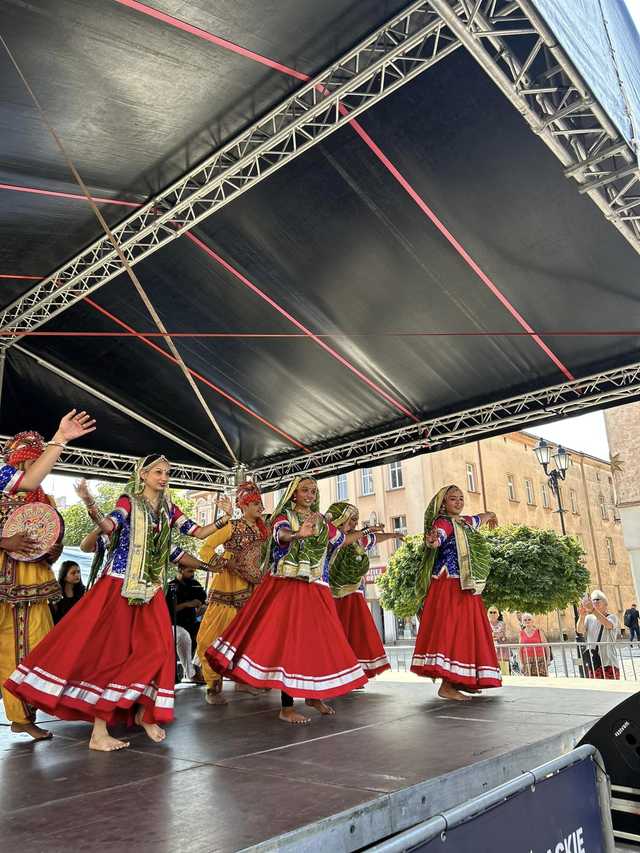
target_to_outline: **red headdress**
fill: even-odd
[[[236,503],[239,508],[243,508],[252,503],[260,503],[262,499],[260,490],[254,482],[247,481],[242,483],[237,487],[236,496]]]
[[[6,463],[18,469],[24,461],[38,459],[45,450],[45,441],[42,435],[35,431],[23,431],[7,441],[3,449],[4,459]],[[48,502],[43,489],[39,487],[24,496],[23,500],[27,502],[34,502],[39,501]]]

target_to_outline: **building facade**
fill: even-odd
[[[386,530],[412,534],[422,532],[425,506],[443,484],[456,483],[465,493],[465,512],[472,514],[489,510],[495,511],[501,524],[516,523],[561,532],[556,500],[533,451],[538,439],[524,432],[516,432],[396,462],[338,475],[320,481],[321,508],[326,509],[334,500],[346,500],[358,506],[361,523],[383,523]],[[593,585],[607,593],[611,608],[620,616],[636,595],[616,504],[615,488],[611,463],[570,450],[571,463],[561,490],[567,534],[577,537],[584,550]],[[384,640],[388,642],[410,640],[415,633],[416,622],[407,624],[381,609],[375,578],[386,570],[389,559],[400,543],[394,540],[379,545],[370,557],[371,566],[366,585],[367,599]],[[561,628],[571,635],[572,612],[546,616],[538,621],[549,637],[558,637]],[[198,520],[206,524],[213,516],[213,499],[206,493],[196,493]],[[265,504],[271,509],[277,494],[265,495]],[[511,634],[517,626],[511,621]]]

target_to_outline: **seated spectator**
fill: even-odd
[[[53,619],[56,625],[82,597],[86,591],[81,577],[80,568],[76,562],[67,560],[62,563],[58,575],[58,580],[62,593],[62,599],[51,605],[51,610]]]
[[[523,676],[544,677],[548,676],[548,665],[550,657],[550,650],[548,645],[541,645],[547,643],[547,639],[543,631],[536,626],[533,615],[529,613],[521,613],[522,625],[519,635],[519,643],[525,647],[520,649],[520,659]],[[529,646],[525,644],[541,644],[535,646]]]
[[[586,596],[582,601],[579,610],[579,619],[575,630],[584,635],[586,648],[583,653],[584,668],[586,677],[600,679],[620,679],[616,648],[613,644],[619,638],[619,621],[616,615],[609,612],[607,597],[601,590],[594,590],[590,597]]]

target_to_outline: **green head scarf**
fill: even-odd
[[[320,518],[318,533],[305,539],[292,540],[286,553],[273,568],[278,576],[315,580],[322,576],[328,541],[328,528],[324,519]],[[285,514],[293,531],[298,531],[304,519],[295,509],[294,497],[300,483],[306,480],[316,482],[313,477],[304,476],[296,478],[290,483],[270,517],[271,533],[268,544],[265,561],[271,561],[274,543],[273,524],[278,516]],[[316,497],[310,509],[315,513],[319,513],[319,494],[316,488]],[[262,569],[266,569],[265,563]]]
[[[167,492],[163,495],[158,512],[157,527],[148,505],[142,495],[144,488],[144,482],[141,475],[149,468],[159,462],[169,463],[164,456],[154,454],[137,460],[132,477],[125,488],[124,494],[129,498],[131,503],[129,552],[123,586],[122,595],[128,599],[130,604],[146,604],[151,600],[160,586],[166,586],[169,567],[169,559],[171,543],[170,506]],[[113,542],[110,551],[115,546]]]
[[[458,488],[454,485],[449,485],[440,489],[427,506],[424,517],[424,530],[425,536],[429,533],[438,518],[445,518],[453,524],[460,571],[460,581],[462,589],[470,590],[477,594],[483,592],[490,570],[490,552],[486,541],[482,535],[472,528],[459,516],[448,515],[444,507],[444,501],[447,494],[451,489]],[[426,596],[430,583],[438,549],[425,546],[422,564],[416,582],[416,592],[421,601]]]
[[[330,515],[332,524],[336,527],[339,528],[348,522],[351,518],[359,516],[359,511],[356,506],[345,501],[335,501],[327,510],[326,515]]]

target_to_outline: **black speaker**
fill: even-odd
[[[615,837],[622,841],[640,846],[640,691],[622,702],[600,719],[581,740],[579,745],[590,744],[598,749],[602,757],[606,771],[610,778],[612,790],[612,817]]]

